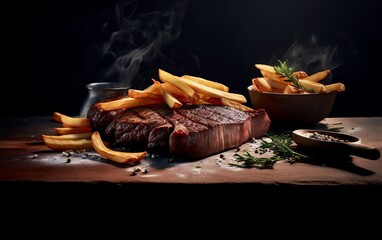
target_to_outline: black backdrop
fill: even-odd
[[[2,72],[1,115],[51,115],[55,110],[70,115],[78,114],[87,93],[85,86],[90,82],[108,80],[118,80],[118,73],[110,68],[117,56],[125,56],[137,49],[143,59],[136,67],[131,82],[132,87],[141,88],[150,82],[150,78],[156,76],[157,68],[163,68],[175,74],[188,74],[201,76],[228,85],[232,92],[242,93],[248,98],[246,88],[251,82],[251,78],[261,75],[253,65],[259,63],[273,64],[276,59],[282,59],[293,43],[304,45],[314,39],[317,46],[324,50],[336,48],[335,60],[330,62],[333,82],[343,82],[346,86],[346,91],[338,94],[331,117],[382,116],[382,109],[380,105],[382,81],[380,74],[381,44],[382,2],[378,0],[351,1],[347,0],[233,0],[145,1],[73,1],[64,1],[36,1],[29,3],[16,2],[4,4],[2,8]],[[107,52],[101,53],[111,36],[118,37]],[[315,57],[308,47],[305,56]],[[125,67],[133,62],[126,61]]]

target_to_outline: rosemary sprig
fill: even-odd
[[[233,156],[237,159],[235,160],[241,164],[231,164],[229,165],[247,168],[257,167],[258,168],[272,168],[275,163],[281,160],[285,160],[291,163],[293,163],[302,159],[308,158],[308,156],[299,153],[291,149],[292,142],[290,133],[283,133],[281,134],[269,134],[270,142],[262,139],[260,144],[260,148],[264,150],[267,149],[271,150],[275,154],[270,157],[257,157],[246,151],[244,151],[244,156],[237,153]]]
[[[281,134],[270,134],[269,137],[271,140],[270,142],[266,141],[263,138],[261,141],[260,148],[267,149],[265,148],[272,150],[274,154],[280,157],[285,159],[290,162],[295,162],[301,159],[302,158],[307,158],[308,156],[299,153],[291,149],[292,142],[291,135],[290,133],[283,133]]]
[[[237,163],[238,162],[242,164],[238,164],[230,163],[231,166],[235,166],[239,167],[248,168],[254,167],[261,168],[272,168],[274,164],[278,161],[283,160],[283,159],[277,156],[273,156],[268,158],[264,158],[262,157],[260,158],[253,155],[246,151],[244,151],[244,155],[241,155],[237,153],[235,155]]]
[[[293,69],[288,66],[287,61],[287,60],[283,62],[279,60],[278,61],[280,64],[280,66],[274,66],[274,68],[275,72],[282,75],[288,79],[285,81],[291,82],[296,88],[300,89],[301,92],[307,91],[313,93],[314,93],[314,90],[312,89],[307,88],[300,84],[299,80],[293,75]]]

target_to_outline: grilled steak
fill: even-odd
[[[93,130],[97,130],[106,137],[113,140],[116,145],[125,146],[143,146],[152,151],[156,151],[159,149],[167,149],[172,155],[195,159],[206,157],[232,148],[238,147],[252,138],[258,138],[263,136],[268,130],[270,126],[270,120],[267,114],[264,110],[257,110],[252,113],[244,112],[227,106],[205,105],[185,105],[178,109],[171,109],[164,105],[158,105],[134,108],[125,110],[105,112],[93,105],[89,111],[87,116],[90,120]]]
[[[100,132],[100,134],[104,137],[105,137],[104,133],[106,129],[109,125],[117,116],[123,112],[123,110],[109,111],[104,111],[98,107],[94,103],[89,109],[87,115],[89,119],[91,124],[91,128]],[[114,140],[112,139],[107,139],[110,140]]]

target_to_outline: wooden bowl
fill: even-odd
[[[337,92],[318,93],[306,94],[289,94],[265,92],[260,92],[252,89],[252,86],[248,86],[248,90],[251,103],[254,109],[265,109],[273,124],[282,125],[308,126],[313,125],[321,121],[329,115],[334,105]]]

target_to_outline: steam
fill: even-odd
[[[149,78],[144,77],[140,72],[144,67],[145,72],[158,70],[158,62],[169,62],[174,61],[162,51],[164,47],[174,41],[179,37],[185,9],[187,4],[187,0],[164,2],[158,2],[158,5],[152,6],[145,1],[133,0],[118,0],[116,4],[115,11],[117,30],[112,33],[109,38],[103,45],[101,49],[101,57],[103,62],[108,61],[110,63],[101,74],[104,80],[119,82],[126,86],[142,87]],[[104,24],[104,29],[110,27],[111,21]],[[162,9],[152,9],[159,6]]]
[[[312,36],[308,41],[303,43],[295,41],[290,47],[285,54],[281,60],[283,61],[287,60],[289,66],[293,68],[296,71],[305,71],[309,75],[321,71],[328,69],[332,70],[340,66],[342,62],[338,53],[338,45],[320,45],[316,36]],[[331,81],[331,74],[326,81],[329,82]],[[278,61],[272,60],[276,65],[278,65]]]

